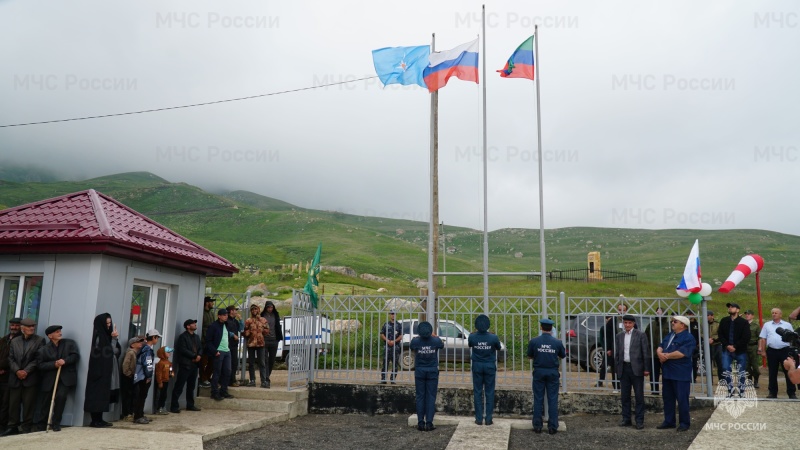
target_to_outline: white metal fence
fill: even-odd
[[[315,381],[367,384],[380,382],[384,363],[388,360],[380,334],[391,310],[396,311],[396,321],[402,326],[403,334],[401,357],[397,369],[388,366],[386,380],[396,371],[395,383],[413,384],[414,357],[407,347],[419,323],[426,319],[426,296],[368,296],[346,295],[321,296],[317,311],[313,310],[305,292],[295,291],[292,309],[292,328],[299,317],[303,317],[304,332],[290,337],[292,356],[289,357],[290,389]],[[616,307],[624,302],[628,313],[637,317],[637,327],[646,333],[652,349],[670,332],[668,315],[694,313],[699,321],[693,323],[693,334],[702,343],[706,335],[701,323],[706,320],[699,305],[690,305],[686,299],[672,298],[567,297],[562,292],[560,297],[548,297],[546,306],[550,318],[556,322],[556,335],[565,345],[567,356],[562,362],[562,391],[610,391],[617,388],[603,337],[606,324],[615,328],[613,335],[620,331],[621,317]],[[529,340],[540,334],[538,322],[545,310],[540,297],[516,296],[489,297],[490,332],[497,334],[504,347],[498,354],[497,389],[531,389],[531,363],[526,354]],[[472,383],[468,337],[474,330],[474,321],[484,308],[483,297],[442,296],[437,299],[435,332],[445,341],[445,348],[440,354],[440,385],[470,387]],[[694,359],[698,375],[692,388],[696,396],[707,392],[704,347],[699,344]],[[660,392],[660,381],[646,380],[646,392]],[[657,358],[649,363],[651,374],[656,372]],[[655,313],[660,306],[663,315]]]

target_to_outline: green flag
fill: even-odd
[[[308,273],[308,279],[304,289],[311,299],[312,305],[315,309],[318,308],[318,296],[314,288],[318,285],[318,275],[320,271],[320,262],[322,245],[320,243],[317,250]]]

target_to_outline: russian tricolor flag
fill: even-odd
[[[424,81],[428,88],[429,92],[434,92],[446,85],[450,77],[454,76],[462,80],[467,81],[479,82],[478,73],[479,47],[479,39],[460,45],[450,50],[432,53],[429,59],[429,64],[423,73]]]
[[[685,268],[683,277],[680,283],[676,289],[691,293],[700,291],[702,287],[701,282],[701,267],[699,253],[699,240],[696,240],[692,248]]]

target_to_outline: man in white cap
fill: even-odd
[[[676,425],[676,400],[678,405],[679,419],[677,431],[682,432],[688,430],[690,426],[689,403],[689,395],[692,379],[692,354],[697,342],[689,331],[690,319],[684,316],[673,316],[671,322],[672,332],[667,335],[656,350],[662,366],[662,392],[664,407],[664,421],[656,428],[661,429],[674,429]]]

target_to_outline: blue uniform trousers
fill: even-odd
[[[476,421],[483,421],[484,417],[484,397],[485,399],[485,419],[487,423],[492,421],[494,405],[494,398],[496,374],[496,363],[476,362],[471,362],[474,398],[475,415]]]
[[[422,368],[416,367],[415,372],[416,402],[416,408],[419,425],[432,425],[435,412],[435,406],[437,394],[439,371],[438,367]]]
[[[543,425],[542,415],[543,415],[544,396],[546,391],[548,403],[548,428],[558,429],[558,402],[559,374],[558,369],[543,369],[539,368],[534,370],[532,384],[534,409],[532,422],[535,429],[541,429]]]
[[[680,381],[669,379],[664,379],[662,383],[662,391],[664,407],[664,420],[663,424],[671,427],[675,426],[676,422],[675,409],[677,400],[679,416],[679,426],[682,428],[689,428],[690,424],[689,401],[689,395],[691,383],[688,381]]]

